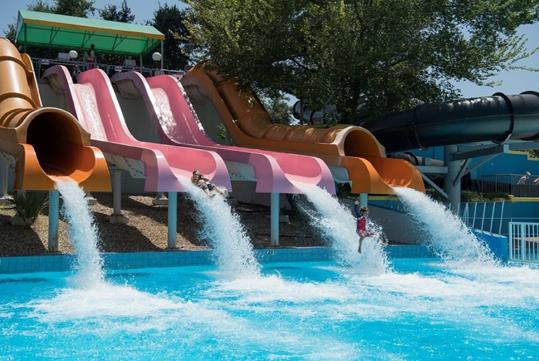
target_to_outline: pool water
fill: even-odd
[[[539,358],[539,269],[444,263],[437,259],[393,259],[391,272],[372,276],[365,276],[331,262],[266,264],[262,266],[262,275],[235,279],[222,278],[216,268],[208,266],[108,271],[105,282],[86,289],[72,288],[69,273],[0,275],[0,360],[30,360],[43,359],[66,360],[211,360],[251,360],[260,359],[283,360],[441,360],[477,359],[526,360]]]

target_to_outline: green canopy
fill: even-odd
[[[153,26],[131,24],[97,19],[82,18],[41,12],[20,10],[18,16],[16,43],[26,45],[56,47],[71,49],[87,49],[94,43],[96,52],[103,52],[128,55],[143,55],[154,49],[166,37]]]

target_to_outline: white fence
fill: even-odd
[[[509,261],[528,262],[539,262],[539,223],[517,222],[509,222]]]
[[[459,204],[459,208],[458,213],[465,224],[470,228],[493,233],[502,234],[502,229],[504,217],[505,202],[472,202]]]

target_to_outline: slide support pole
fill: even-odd
[[[450,208],[454,213],[458,212],[461,200],[461,177],[459,173],[461,166],[461,160],[453,160],[453,154],[457,153],[458,149],[458,145],[449,145],[444,147],[445,157],[445,162],[447,166],[448,170],[444,180],[444,189],[449,199],[450,204]]]
[[[368,205],[368,193],[360,193],[360,197],[359,195],[360,201],[360,207],[367,207]]]
[[[279,246],[279,228],[280,198],[280,194],[272,191],[271,196],[271,246]]]
[[[167,248],[172,249],[176,248],[177,221],[177,214],[178,206],[177,201],[178,197],[177,196],[177,192],[168,192],[168,227],[167,244]]]
[[[8,193],[9,173],[9,163],[0,156],[0,206],[8,206],[11,202],[11,198]]]
[[[122,194],[121,183],[122,171],[118,169],[113,169],[112,172],[113,207],[113,213],[109,219],[110,223],[117,224],[126,224],[129,220],[122,214],[121,205],[121,200]]]
[[[59,193],[56,189],[49,192],[49,199],[48,206],[49,210],[48,237],[48,252],[58,252],[58,239],[59,217]]]

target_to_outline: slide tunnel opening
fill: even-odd
[[[346,134],[344,144],[344,151],[346,156],[363,157],[384,157],[383,149],[377,141],[375,137],[369,131],[362,129],[355,129]]]
[[[68,176],[75,172],[79,167],[83,149],[80,131],[74,120],[67,114],[54,111],[46,111],[38,114],[33,118],[27,129],[27,143],[33,146],[39,163],[45,173],[55,176]]]

